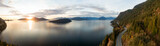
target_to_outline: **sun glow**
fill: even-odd
[[[28,20],[32,20],[34,18],[32,17],[27,17]]]

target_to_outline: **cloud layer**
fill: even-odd
[[[36,17],[54,17],[58,16],[63,17],[72,17],[79,16],[92,17],[90,16],[95,17],[103,16],[110,17],[116,17],[119,13],[120,12],[125,11],[125,10],[133,8],[135,5],[145,1],[146,0],[113,0],[115,1],[111,0],[0,0],[0,9],[1,7],[0,11],[3,11],[1,12],[0,13],[0,15],[10,15],[26,17],[27,16],[32,15]]]
[[[39,12],[31,13],[31,15],[35,15],[37,17],[44,17],[50,15],[54,16],[55,15],[63,15],[61,14],[65,15],[63,14],[67,15],[71,17],[78,16],[83,16],[87,17],[94,16],[92,17],[96,16],[94,17],[99,16],[110,16],[114,15],[112,16],[118,15],[118,12],[111,11],[109,10],[104,9],[106,8],[94,6],[92,5],[93,6],[89,5],[72,5],[74,6],[69,6],[63,7],[56,9],[49,9],[43,10]],[[74,13],[76,12],[80,14],[78,14]]]
[[[9,8],[11,6],[8,6],[4,4],[3,5],[3,0],[0,0],[0,7],[5,7]]]

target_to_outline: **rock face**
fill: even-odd
[[[4,20],[0,18],[0,32],[4,30],[7,26]]]
[[[0,35],[2,31],[5,30],[7,26],[4,20],[0,18]],[[0,39],[0,46],[15,46],[13,45],[5,43],[7,42],[2,42]]]
[[[71,22],[71,20],[69,19],[60,19],[56,20],[48,21],[50,22],[59,24],[63,24]]]

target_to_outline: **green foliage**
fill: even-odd
[[[159,42],[160,44],[160,0],[147,0],[147,1],[140,4],[136,6],[132,9],[130,9],[126,11],[120,13],[119,16],[112,22],[117,22],[121,25],[119,26],[124,26],[128,24],[131,24],[131,26],[130,26],[125,34],[124,36],[123,34],[122,40],[123,38],[123,42],[127,42],[124,44],[127,46],[146,46],[151,45],[156,46],[160,46]],[[149,40],[148,38],[149,36]]]
[[[116,23],[116,25],[111,25],[115,27],[114,28],[113,30],[114,30],[112,34],[111,32],[111,34],[106,36],[105,38],[99,46],[107,46],[107,45],[111,46],[115,46],[116,40],[116,38],[120,32],[124,30],[120,25],[119,27]]]

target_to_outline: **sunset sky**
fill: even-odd
[[[38,17],[54,18],[57,17],[74,17],[78,16],[83,17],[98,17],[102,16],[109,17],[116,17],[119,13],[128,9],[132,9],[134,6],[147,0],[0,0],[0,16],[3,17],[5,16],[14,18],[23,17],[31,16]]]

